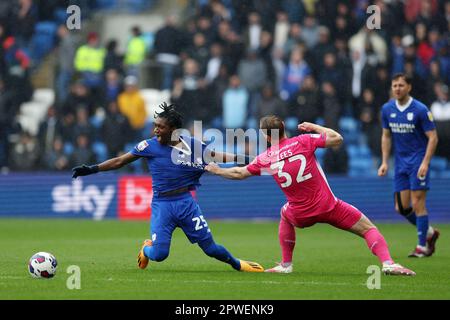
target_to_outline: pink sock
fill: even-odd
[[[295,227],[283,218],[281,218],[279,226],[279,242],[281,247],[282,253],[282,263],[291,263],[292,261],[293,252],[295,245],[296,236],[295,231]]]
[[[376,227],[375,227],[368,230],[364,235],[367,244],[372,253],[377,256],[381,263],[388,262],[393,262],[389,252],[388,246],[384,238],[381,234]]]

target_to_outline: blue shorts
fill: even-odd
[[[420,179],[417,177],[417,173],[421,164],[417,164],[419,165],[402,168],[395,168],[394,184],[394,188],[395,192],[399,192],[405,190],[430,190],[429,181],[430,170],[424,179]]]
[[[197,243],[212,238],[211,232],[205,219],[203,216],[200,208],[189,192],[180,195],[164,198],[153,199],[152,204],[152,212],[150,228],[151,237],[154,244],[170,244],[173,232],[178,226],[182,229],[191,243]]]

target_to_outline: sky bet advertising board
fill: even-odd
[[[111,173],[100,174],[72,179],[70,174],[12,174],[0,176],[0,217],[86,218],[97,220],[109,219],[134,220],[149,220],[151,216],[152,190],[152,181],[150,176],[122,175]],[[229,181],[216,176],[204,175],[200,181],[202,185],[193,195],[197,200],[203,212],[208,218],[229,219],[269,219],[278,220],[280,209],[286,201],[284,196],[270,176],[255,177],[242,181]],[[392,181],[389,179],[374,178],[358,179],[332,177],[329,182],[335,196],[357,207],[371,219],[387,221],[402,221],[393,208]],[[448,179],[433,179],[431,189],[428,195],[428,207],[436,220],[448,221],[450,217],[447,198],[449,198]]]

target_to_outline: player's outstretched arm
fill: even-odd
[[[205,168],[205,170],[213,174],[221,176],[228,179],[239,180],[241,180],[247,178],[251,176],[251,174],[247,169],[246,167],[242,167],[222,168],[217,165],[218,164],[213,163],[209,163]]]
[[[72,178],[76,178],[79,176],[84,176],[96,173],[100,171],[105,171],[114,170],[122,167],[127,164],[133,162],[141,157],[134,155],[130,153],[126,153],[126,154],[113,158],[107,160],[99,164],[91,165],[86,165],[84,164],[80,166],[74,167],[72,170],[73,173]]]
[[[221,152],[213,150],[208,150],[207,153],[207,159],[206,157],[208,163],[213,162],[220,163],[235,162],[239,164],[240,165],[246,165],[250,163],[253,159],[249,156],[245,155],[241,155],[223,152]]]
[[[325,147],[332,147],[341,145],[343,142],[343,138],[339,133],[332,129],[308,122],[304,122],[300,124],[299,123],[298,128],[299,130],[307,132],[315,132],[321,134],[325,134],[326,136],[326,140]]]

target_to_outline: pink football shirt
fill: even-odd
[[[277,183],[288,199],[289,205],[295,209],[295,212],[303,217],[312,216],[332,210],[336,206],[337,199],[332,192],[329,186],[323,171],[315,156],[314,152],[319,147],[324,149],[327,135],[313,134],[304,134],[295,137],[282,140],[277,146],[272,146],[253,160],[253,162],[247,166],[247,170],[253,175],[261,175],[262,172],[267,172],[272,175]]]

